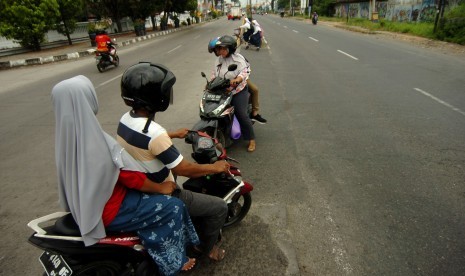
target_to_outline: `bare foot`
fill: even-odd
[[[225,255],[225,250],[220,248],[218,247],[220,246],[215,245],[211,251],[210,250],[209,258],[212,260],[216,261],[220,261],[224,259]]]
[[[195,258],[189,258],[188,260],[183,266],[181,270],[183,271],[187,271],[191,269],[195,266],[196,260]]]

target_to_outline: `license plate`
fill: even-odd
[[[218,102],[221,100],[221,95],[210,94],[206,94],[205,96],[205,100],[207,101]]]
[[[44,252],[39,258],[39,260],[48,276],[68,276],[72,275],[72,271],[71,269],[62,256],[58,254],[53,254],[49,252]]]

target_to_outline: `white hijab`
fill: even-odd
[[[102,219],[102,215],[105,204],[111,196],[121,168],[136,171],[144,171],[130,155],[109,135],[103,131],[96,117],[98,110],[98,103],[96,93],[93,85],[87,77],[81,75],[60,82],[52,88],[52,100],[54,108],[56,121],[56,129],[55,152],[58,177],[58,187],[60,204],[66,211],[70,211],[78,225],[86,246],[94,244],[106,235]]]

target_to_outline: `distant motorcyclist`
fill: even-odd
[[[97,35],[95,39],[97,46],[97,51],[100,52],[105,53],[109,53],[110,55],[110,61],[113,62],[116,51],[115,47],[113,46],[114,44],[111,39],[108,35],[105,30],[97,30]]]
[[[318,16],[317,12],[313,12],[312,17],[312,22],[315,26],[316,25],[318,20]]]

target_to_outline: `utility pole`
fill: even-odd
[[[439,4],[436,15],[435,22],[434,26],[433,33],[436,33],[437,29],[438,22],[440,18],[444,18],[443,17],[444,10],[445,0],[439,0]]]

